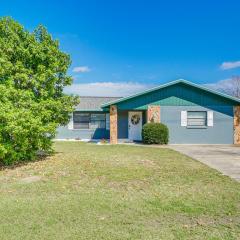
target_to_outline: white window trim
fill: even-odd
[[[187,127],[187,111],[181,111],[181,126],[186,127]]]
[[[73,126],[73,113],[70,114],[70,119],[68,124],[68,128],[69,130],[73,130],[74,129]]]
[[[207,111],[207,126],[212,127],[214,126],[214,115],[213,111]]]
[[[206,121],[207,119],[206,127],[213,127],[214,125],[214,112],[212,111],[204,111],[207,113],[207,117]],[[191,110],[187,111],[181,111],[181,126],[186,127],[188,127],[187,120],[188,122],[188,112],[194,111],[195,110]]]

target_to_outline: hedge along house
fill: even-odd
[[[168,126],[170,135],[169,144],[240,144],[240,100],[222,93],[211,90],[199,85],[183,80],[177,80],[132,96],[118,99],[114,98],[81,98],[81,103],[76,109],[68,126],[59,128],[58,138],[98,139],[105,138],[110,138],[110,142],[114,144],[119,140],[138,141],[142,140],[141,133],[143,125],[147,122],[160,122]]]

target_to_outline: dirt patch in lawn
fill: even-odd
[[[37,182],[41,180],[43,178],[40,176],[31,176],[29,177],[23,178],[19,181],[22,183],[27,184]]]

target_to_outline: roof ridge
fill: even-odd
[[[202,86],[199,84],[194,83],[184,79],[176,79],[178,80],[171,81],[167,83],[163,84],[160,85],[135,94],[124,97],[121,99],[111,101],[107,103],[102,104],[101,107],[103,108],[108,106],[112,104],[114,104],[128,100],[138,96],[158,90],[162,89],[163,88],[171,86],[176,84],[181,83],[197,88],[208,92],[236,102],[240,103],[240,99],[237,98],[227,94],[220,92],[216,90],[213,90],[209,88]]]

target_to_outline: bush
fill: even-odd
[[[148,123],[143,126],[142,133],[143,142],[147,144],[168,144],[169,138],[169,132],[167,126],[161,123]]]
[[[63,91],[64,87],[72,84],[72,78],[67,74],[71,61],[69,55],[60,50],[58,41],[54,40],[43,26],[39,26],[32,32],[25,30],[24,27],[10,18],[0,18],[0,103],[0,165],[9,165],[21,161],[25,161],[34,160],[39,153],[43,152],[47,153],[52,152],[52,139],[55,137],[57,126],[66,124],[69,120],[69,115],[72,111],[74,106],[78,101],[77,97],[67,96]]]

